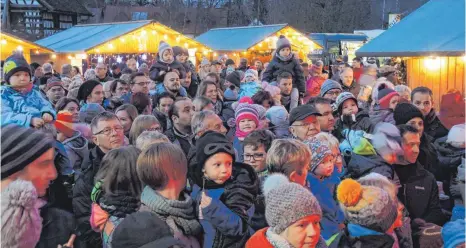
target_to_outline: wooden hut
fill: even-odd
[[[50,54],[54,51],[39,45],[26,40],[20,38],[16,36],[3,31],[0,34],[0,42],[1,60],[4,60],[14,52],[18,51],[22,52],[24,56],[29,63],[31,62],[31,54],[37,55],[44,54]]]

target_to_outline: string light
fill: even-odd
[[[187,50],[189,46],[188,43],[184,43],[184,46]]]
[[[4,39],[2,39],[1,42],[2,45],[6,45],[7,43],[8,42]]]
[[[208,54],[208,51],[204,50],[206,51],[203,51],[203,54],[206,55]]]
[[[116,59],[117,63],[121,63],[122,61],[122,59],[119,55]]]
[[[20,45],[18,46],[17,46],[16,50],[19,51],[23,51],[23,47]]]
[[[146,30],[142,30],[141,33],[142,36],[145,36],[147,34]]]
[[[35,54],[39,54],[39,50],[37,50],[36,49]]]
[[[163,36],[164,40],[167,40],[168,38],[168,36],[166,34]]]
[[[113,49],[114,47],[112,43],[109,43],[108,46],[109,49]]]
[[[177,44],[180,40],[181,39],[180,36],[177,36],[176,40]]]
[[[53,54],[51,55],[52,59],[56,59],[56,54]]]
[[[125,39],[124,38],[120,38],[120,41],[124,43],[125,41]]]
[[[99,53],[100,53],[100,49],[96,49],[96,52]]]
[[[217,55],[217,53],[212,54],[214,55],[215,58]]]
[[[151,31],[152,35],[155,35],[157,33],[155,32],[157,31],[153,30]]]

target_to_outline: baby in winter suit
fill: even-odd
[[[150,71],[150,79],[156,82],[161,82],[160,77],[167,72],[174,69],[178,70],[180,77],[180,79],[184,79],[186,76],[186,71],[184,66],[180,63],[175,60],[174,53],[172,48],[167,42],[161,41],[159,45],[159,48],[157,57],[157,61],[151,66]]]

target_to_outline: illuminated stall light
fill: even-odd
[[[424,60],[424,64],[427,69],[432,70],[436,70],[440,68],[440,59],[437,57],[429,57]]]
[[[165,41],[169,38],[168,37],[166,33],[163,37]]]
[[[117,63],[121,63],[122,61],[122,59],[119,55],[116,59]]]
[[[6,45],[7,43],[8,42],[4,39],[2,39],[1,42],[2,45]]]
[[[17,51],[23,51],[23,47],[20,45],[19,44],[16,48]]]
[[[104,59],[102,56],[99,56],[98,59],[98,63],[103,63]]]
[[[39,50],[37,50],[36,49],[35,54],[39,54]]]
[[[52,59],[56,59],[56,54],[52,54],[51,57]]]

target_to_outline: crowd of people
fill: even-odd
[[[125,64],[108,65],[100,63],[81,74],[80,68],[65,64],[57,74],[52,63],[29,63],[18,52],[7,58],[3,67],[1,134],[1,235],[1,246],[10,248],[51,247],[113,248],[212,247],[367,247],[388,248],[465,247],[464,176],[465,147],[464,100],[460,92],[452,91],[443,96],[439,111],[435,110],[432,90],[426,87],[410,88],[400,83],[396,69],[389,65],[380,67],[356,57],[350,65],[338,59],[327,73],[321,60],[308,65],[297,58],[288,39],[280,36],[271,62],[240,60],[239,65],[224,55],[213,61],[204,58],[197,69],[188,59],[188,51],[181,47],[172,47],[161,41],[156,61],[150,66],[130,58]]]

